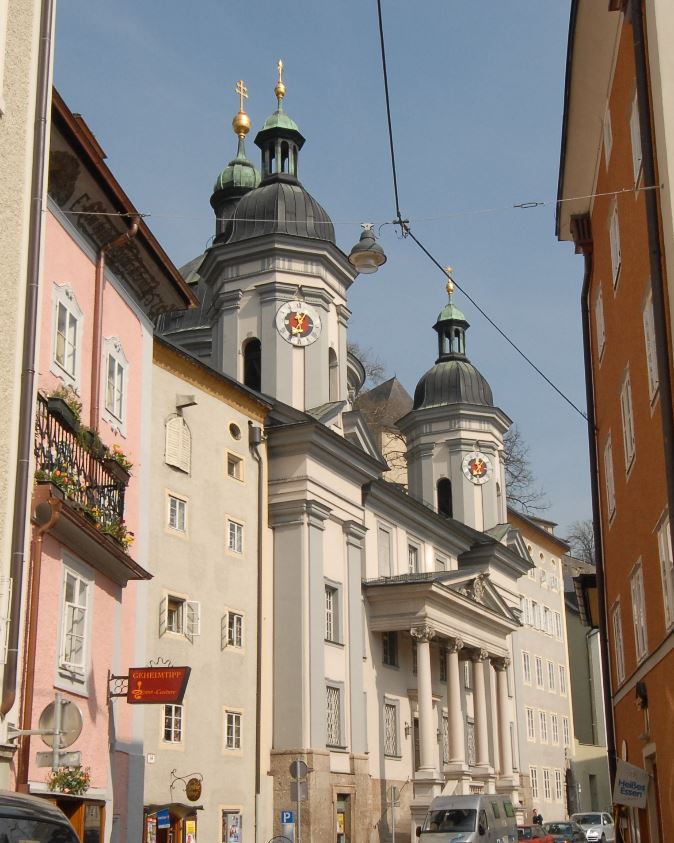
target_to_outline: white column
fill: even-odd
[[[418,700],[419,714],[420,756],[420,771],[434,772],[436,768],[436,754],[437,750],[436,731],[433,720],[432,684],[431,675],[430,642],[435,636],[435,631],[427,624],[411,629],[410,634],[416,642],[417,656]]]
[[[510,664],[509,658],[491,660],[496,673],[497,681],[497,701],[499,738],[500,772],[501,776],[508,777],[512,776],[512,750],[510,730],[510,724],[508,708],[507,669]]]
[[[461,700],[461,684],[459,658],[459,651],[463,646],[463,641],[459,638],[455,638],[448,641],[447,650],[447,700],[449,724],[449,762],[455,764],[465,764],[465,752],[464,721]]]
[[[474,686],[474,711],[476,746],[476,766],[489,766],[488,726],[487,715],[487,705],[485,679],[485,666],[489,664],[487,651],[482,649],[472,653]]]

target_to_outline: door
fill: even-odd
[[[350,831],[350,794],[338,794],[336,801],[336,843],[350,843],[351,836]]]

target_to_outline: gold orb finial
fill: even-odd
[[[448,265],[445,269],[448,281],[447,279],[446,289],[448,294],[450,298],[454,291],[455,287],[452,276],[453,271],[452,267]]]
[[[240,96],[240,110],[235,116],[232,122],[233,130],[241,140],[249,133],[251,124],[249,116],[244,112],[244,98],[248,98],[248,90],[242,79],[236,83],[235,91]]]
[[[278,80],[275,86],[274,91],[276,95],[278,100],[279,108],[281,107],[281,101],[285,95],[286,89],[282,76],[283,72],[283,62],[280,58],[277,64],[278,74]]]

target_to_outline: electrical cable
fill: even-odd
[[[389,140],[391,159],[393,183],[397,216],[397,220],[401,220],[400,206],[395,158],[394,141],[393,137],[390,104],[386,58],[381,4],[381,0],[377,0],[378,19],[380,42],[382,65],[383,71]]]

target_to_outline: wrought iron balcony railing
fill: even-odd
[[[113,470],[106,467],[104,454],[97,452],[95,447],[86,445],[80,435],[68,429],[56,416],[49,412],[48,403],[42,396],[38,396],[35,432],[36,480],[48,481],[59,487],[67,498],[80,506],[84,513],[88,513],[104,532],[109,532],[110,528],[123,523],[125,490],[126,484],[117,478]]]

